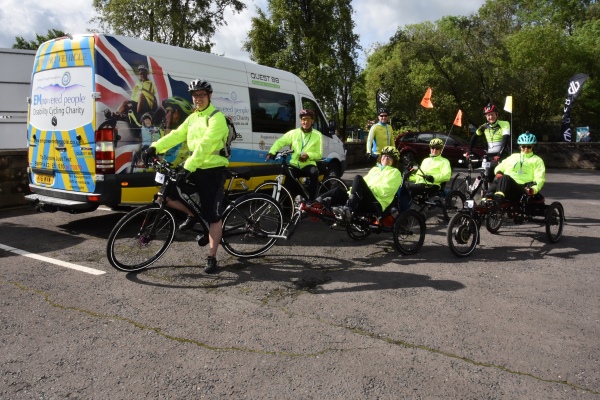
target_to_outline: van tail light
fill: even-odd
[[[98,129],[95,134],[96,140],[95,156],[96,166],[96,174],[115,174],[115,162],[114,139],[114,128]]]

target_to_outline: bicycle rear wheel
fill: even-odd
[[[136,208],[125,215],[115,226],[109,235],[106,250],[109,263],[116,269],[127,272],[138,271],[146,268],[157,260],[166,252],[173,240],[176,229],[176,220],[172,213],[165,209],[161,209],[159,204],[154,203]]]
[[[324,193],[334,188],[341,187],[344,191],[348,190],[347,186],[344,181],[338,178],[334,177],[329,177],[320,182],[317,197],[319,197]]]
[[[466,174],[459,172],[454,177],[451,182],[450,189],[452,191],[456,190],[464,194],[466,194],[468,190],[468,185],[469,187],[470,183]]]
[[[278,186],[277,182],[266,182],[259,185],[255,190],[256,193],[264,194],[273,198],[278,201],[281,207],[283,212],[283,216],[286,221],[290,221],[293,216],[295,209],[294,199],[288,189],[286,189],[282,184],[279,188],[279,193],[277,193]]]
[[[277,239],[272,235],[281,235],[284,224],[283,212],[278,202],[269,196],[253,193],[244,196],[232,203],[225,211],[223,217],[223,232],[221,243],[226,251],[232,255],[245,258],[258,256],[266,252],[276,243]]]
[[[418,212],[412,209],[408,209],[399,216],[394,225],[394,242],[395,246],[400,253],[404,255],[411,255],[417,253],[423,245],[426,231],[426,225],[425,218]]]

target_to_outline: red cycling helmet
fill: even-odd
[[[493,113],[491,112],[496,112],[497,114],[497,107],[492,103],[488,103],[484,108],[484,114]]]
[[[308,116],[312,118],[313,119],[315,119],[315,113],[310,109],[302,109],[299,114],[300,119],[301,118],[305,116]]]

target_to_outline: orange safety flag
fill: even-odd
[[[459,109],[454,121],[453,125],[460,126],[458,127],[462,127],[462,111]]]
[[[421,102],[421,105],[426,108],[433,108],[433,105],[431,101],[432,91],[433,90],[429,87],[426,92]]]

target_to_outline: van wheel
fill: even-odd
[[[341,170],[340,166],[336,163],[330,163],[328,164],[327,177],[332,177],[341,178]]]

